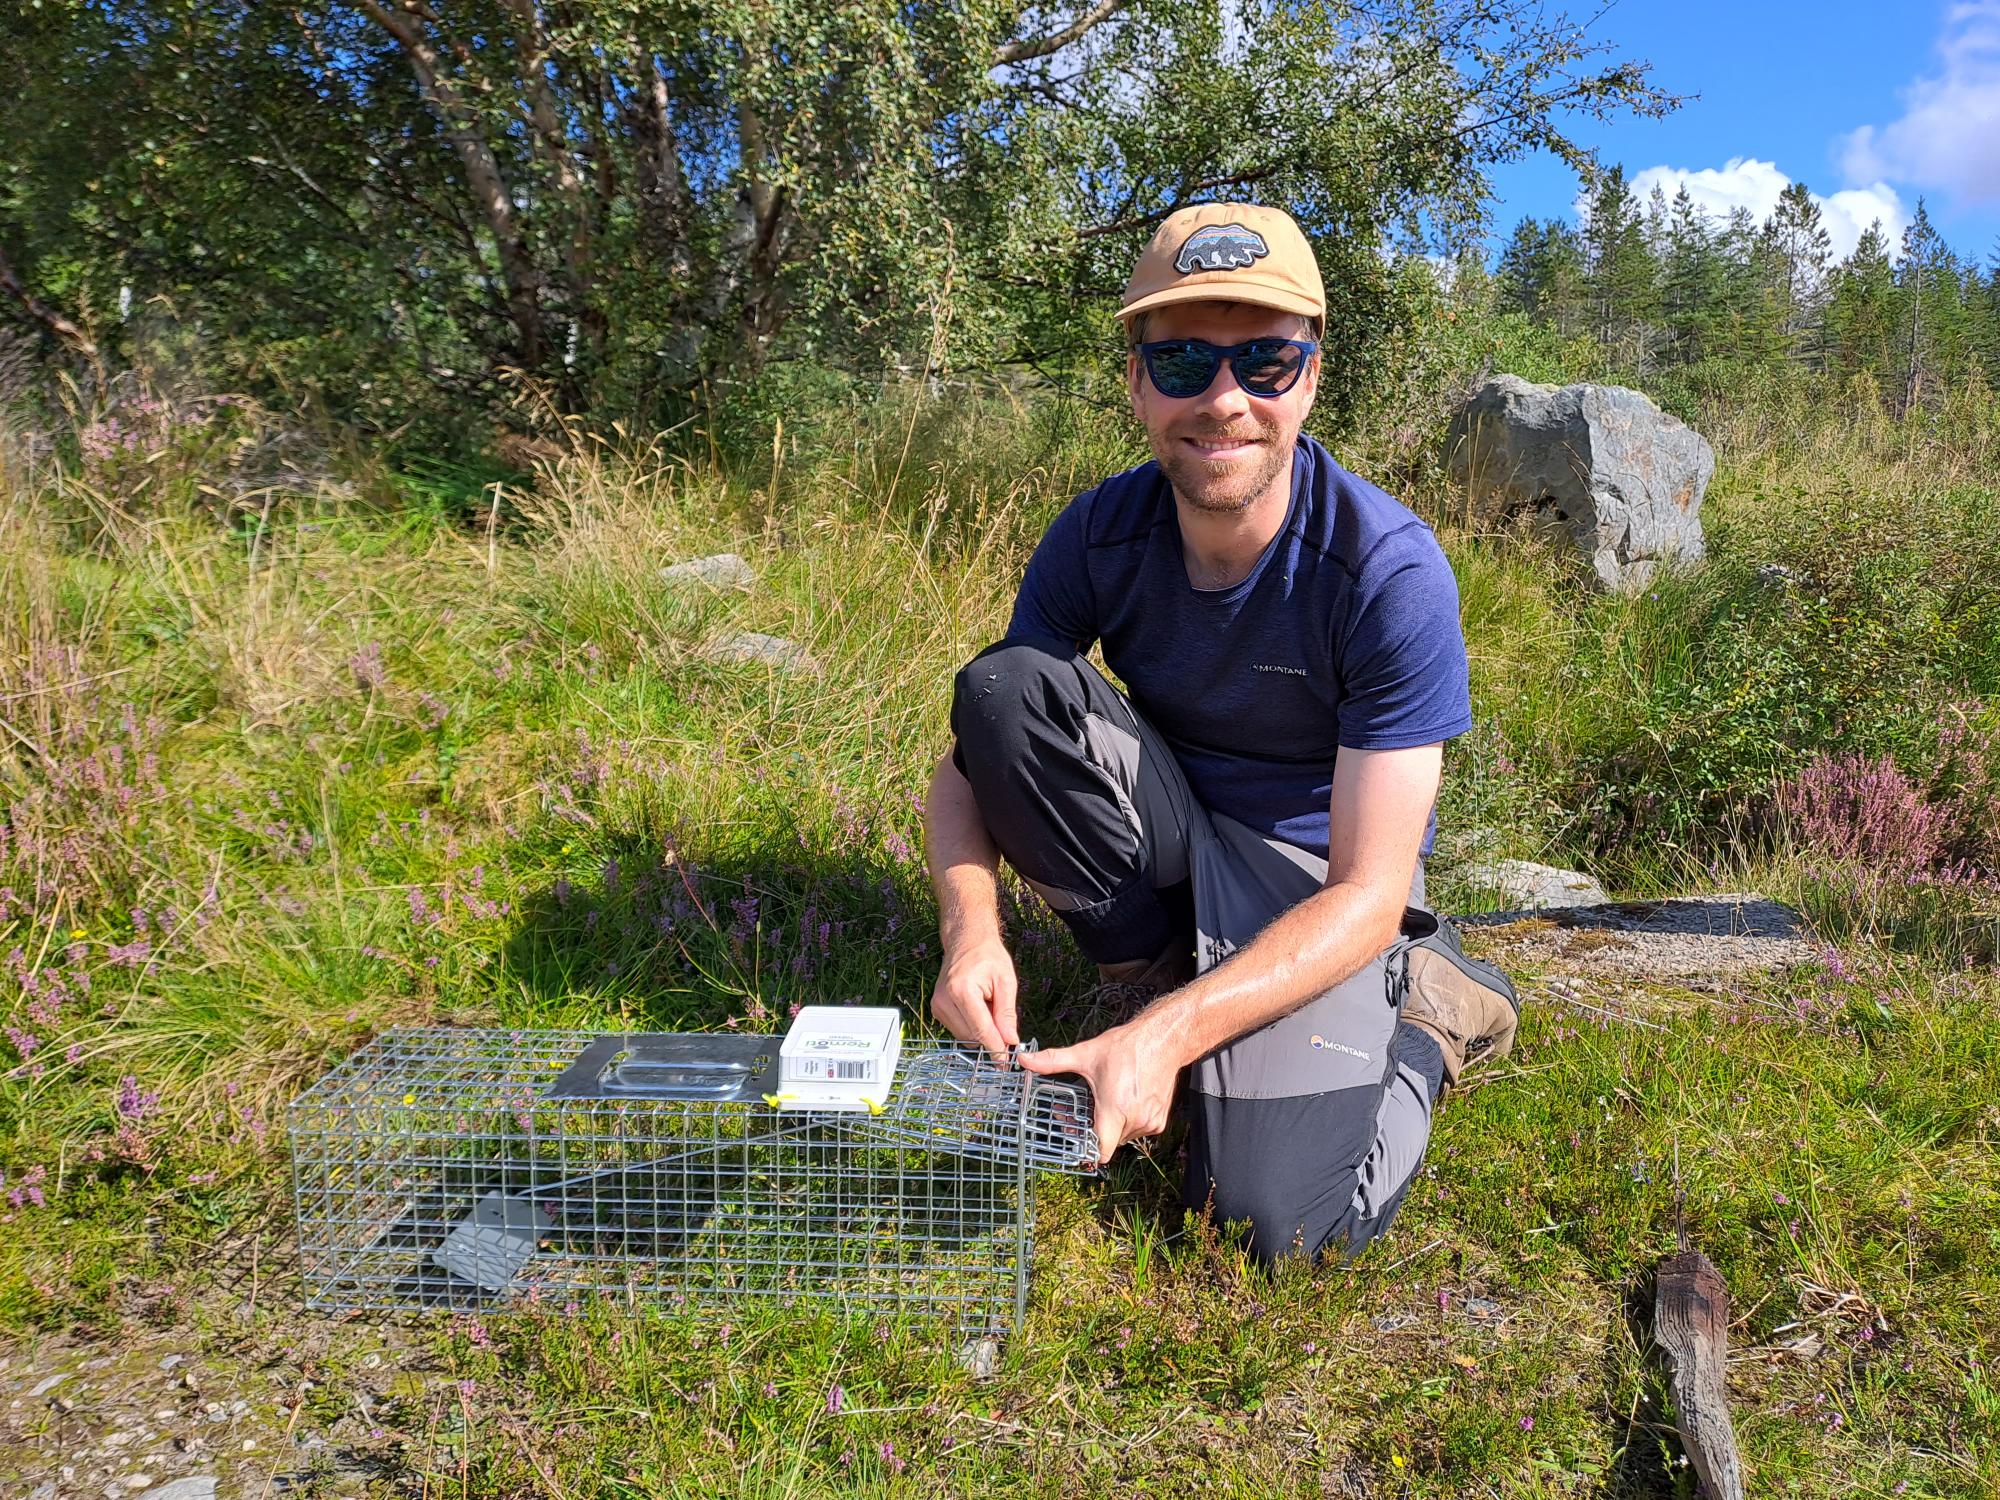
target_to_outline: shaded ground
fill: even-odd
[[[1757,974],[1780,972],[1811,962],[1826,949],[1793,909],[1754,893],[1726,893],[1661,900],[1606,903],[1588,906],[1482,913],[1457,918],[1463,928],[1478,934],[1474,946],[1509,969],[1695,986]]]

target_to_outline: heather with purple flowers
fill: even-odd
[[[1889,876],[1912,876],[1935,869],[1946,845],[1947,820],[1943,811],[1929,803],[1923,791],[1888,758],[1822,754],[1779,790],[1778,805],[1800,843],[1817,856],[1840,863],[1871,866]]]
[[[2000,896],[2000,874],[1969,862],[1962,850],[1981,846],[1978,819],[1985,805],[1957,783],[1940,796],[1908,775],[1890,757],[1820,754],[1779,790],[1776,801],[1780,816],[1806,860],[1809,877],[1837,908],[1826,915],[1848,919],[1867,937],[1931,934],[1959,947],[1991,946],[1986,915]]]

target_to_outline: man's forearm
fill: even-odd
[[[997,871],[1000,855],[983,822],[969,784],[947,755],[940,763],[930,785],[926,808],[926,855],[940,909],[940,942],[947,955],[968,944],[1000,936]]]
[[[1391,943],[1398,931],[1403,906],[1360,884],[1339,883],[1324,887],[1280,915],[1225,962],[1156,1002],[1134,1022],[1166,1038],[1183,1066],[1285,1014],[1353,975]]]

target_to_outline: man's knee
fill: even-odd
[[[1060,656],[1043,644],[1004,640],[979,653],[954,676],[951,725],[967,767],[977,764],[1018,764],[1029,740],[1031,723],[1047,719],[1064,675],[1074,677],[1075,655]]]

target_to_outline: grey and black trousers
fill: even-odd
[[[1201,806],[1159,734],[1093,666],[1072,652],[1008,640],[976,656],[956,677],[952,710],[956,763],[972,788],[982,819],[1005,858],[1056,910],[1087,956],[1103,964],[1152,959],[1185,942],[1204,971],[1247,943],[1277,915],[1323,886],[1326,861]],[[1184,1202],[1225,1222],[1248,1222],[1252,1253],[1266,1262],[1287,1254],[1354,1254],[1388,1226],[1421,1163],[1444,1068],[1435,1040],[1400,1019],[1381,955],[1357,973],[1291,1012],[1203,1057],[1189,1069],[1185,1094],[1190,1130]],[[1423,906],[1423,871],[1418,866],[1409,904]]]

